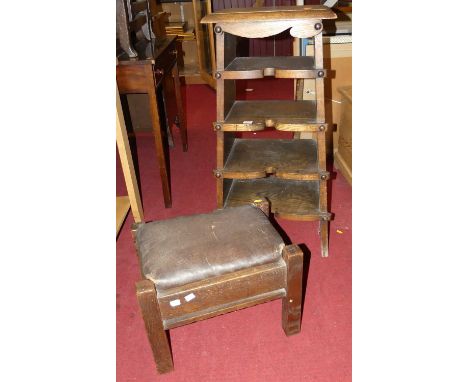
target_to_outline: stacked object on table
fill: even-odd
[[[185,22],[172,22],[166,23],[165,30],[166,28],[166,34],[168,35],[172,35],[176,36],[180,40],[194,40],[195,38],[193,27],[188,30],[187,29],[187,22],[183,21]]]

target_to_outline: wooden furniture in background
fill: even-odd
[[[338,142],[338,147],[334,154],[335,165],[340,171],[351,186],[352,184],[352,86],[339,88],[338,90],[341,95],[341,106],[340,110],[341,114],[337,132]]]
[[[267,200],[257,200],[251,205],[219,210],[209,214],[196,215],[133,225],[133,233],[141,267],[142,279],[136,285],[138,301],[159,374],[173,370],[173,364],[168,336],[170,329],[279,298],[282,298],[282,326],[286,335],[299,334],[301,327],[303,255],[298,245],[286,245],[268,220],[269,208]]]
[[[144,220],[142,205],[140,195],[130,148],[127,133],[118,89],[116,87],[116,140],[120,159],[126,185],[128,196],[123,196],[117,197],[116,204],[116,236],[118,234],[130,207],[131,208],[135,223],[138,223]]]
[[[165,203],[166,208],[172,206],[169,171],[169,158],[166,141],[171,136],[170,129],[173,122],[179,127],[184,151],[188,149],[185,113],[183,107],[177,63],[177,51],[174,36],[164,36],[165,31],[161,37],[154,34],[160,27],[153,26],[146,20],[155,20],[156,15],[162,16],[157,7],[150,9],[142,7],[146,2],[139,1],[133,3],[132,10],[129,14],[136,14],[133,21],[127,15],[125,0],[118,0],[117,4],[122,4],[117,8],[123,13],[118,22],[119,40],[126,40],[117,56],[118,63],[116,71],[118,88],[121,95],[134,94],[148,94],[151,119]],[[128,31],[136,25],[140,27],[136,34],[140,33],[144,36],[134,42],[130,41],[133,34],[121,32]],[[168,115],[166,105],[171,102],[175,102],[177,111],[175,116]],[[175,97],[165,97],[166,92],[172,92]],[[140,29],[143,25],[148,25],[148,30]],[[136,23],[137,19],[142,21]]]
[[[162,0],[157,0],[160,1],[162,10],[169,14],[167,27],[170,28],[173,23],[185,23],[185,31],[178,34],[178,49],[181,56],[179,63],[180,76],[184,78],[186,84],[196,84],[205,83],[215,88],[216,82],[213,76],[213,72],[215,67],[215,59],[214,36],[212,27],[200,23],[201,19],[206,15],[212,13],[212,7],[211,0],[190,0],[186,1]]]
[[[154,0],[116,0],[116,10],[117,44],[130,58],[138,58],[138,53],[134,47],[142,40],[150,41],[157,36],[162,37],[166,34],[164,28],[165,20],[168,15],[162,9],[160,5]]]
[[[201,23],[215,24],[217,60],[217,121],[213,124],[217,135],[217,167],[214,172],[217,182],[217,202],[219,208],[247,204],[260,197],[266,197],[272,204],[272,210],[277,217],[295,220],[319,220],[322,256],[328,257],[328,225],[331,217],[327,205],[327,183],[329,176],[326,165],[325,133],[327,129],[324,106],[324,78],[327,74],[323,67],[322,36],[322,19],[332,19],[337,16],[328,8],[323,6],[305,6],[301,7],[275,7],[232,9],[217,12],[205,17]],[[236,101],[236,80],[261,78],[271,76],[278,78],[314,78],[316,85],[316,100],[286,101]],[[251,38],[261,38],[278,34],[289,29],[293,37],[313,37],[315,41],[315,57],[236,57],[236,36]],[[312,138],[304,140],[243,139],[236,137],[236,133],[244,131],[259,131],[258,138],[266,127],[288,132],[311,132]]]

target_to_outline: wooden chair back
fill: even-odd
[[[165,25],[166,18],[168,14],[162,10],[161,4],[157,3],[156,0],[116,0],[117,20],[117,37],[120,48],[131,58],[138,58],[138,53],[135,46],[140,43],[146,44],[158,38],[166,38]]]

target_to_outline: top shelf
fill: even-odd
[[[201,21],[201,23],[211,24],[216,23],[262,22],[267,21],[300,20],[334,19],[338,16],[328,7],[320,5],[309,5],[307,6],[280,6],[272,7],[250,8],[239,8],[225,9],[205,16]]]

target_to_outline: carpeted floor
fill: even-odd
[[[269,381],[305,381],[332,382],[351,381],[351,216],[351,188],[338,172],[331,186],[331,211],[336,215],[330,226],[330,258],[321,258],[319,238],[317,232],[318,222],[277,221],[293,243],[302,244],[312,253],[307,256],[308,275],[301,334],[287,338],[281,328],[281,301],[278,300],[171,330],[171,338],[175,370],[168,374],[158,376],[135,296],[135,283],[139,278],[138,264],[130,232],[132,217],[128,216],[116,243],[117,341],[117,381]],[[145,220],[158,220],[183,215],[208,212],[216,208],[215,181],[211,171],[215,168],[215,136],[211,124],[215,119],[215,92],[204,85],[191,85],[183,88],[187,109],[189,152],[182,153],[178,131],[174,131],[175,148],[171,150],[171,163],[173,208],[164,209],[162,193],[152,135],[148,133],[137,134],[138,155]],[[290,81],[257,81],[244,82],[238,88],[238,98],[255,99],[292,99],[292,85]],[[126,194],[125,187],[119,161],[117,159],[117,196]],[[278,132],[263,132],[269,136],[286,136]],[[254,88],[252,92],[244,92],[243,88]]]

